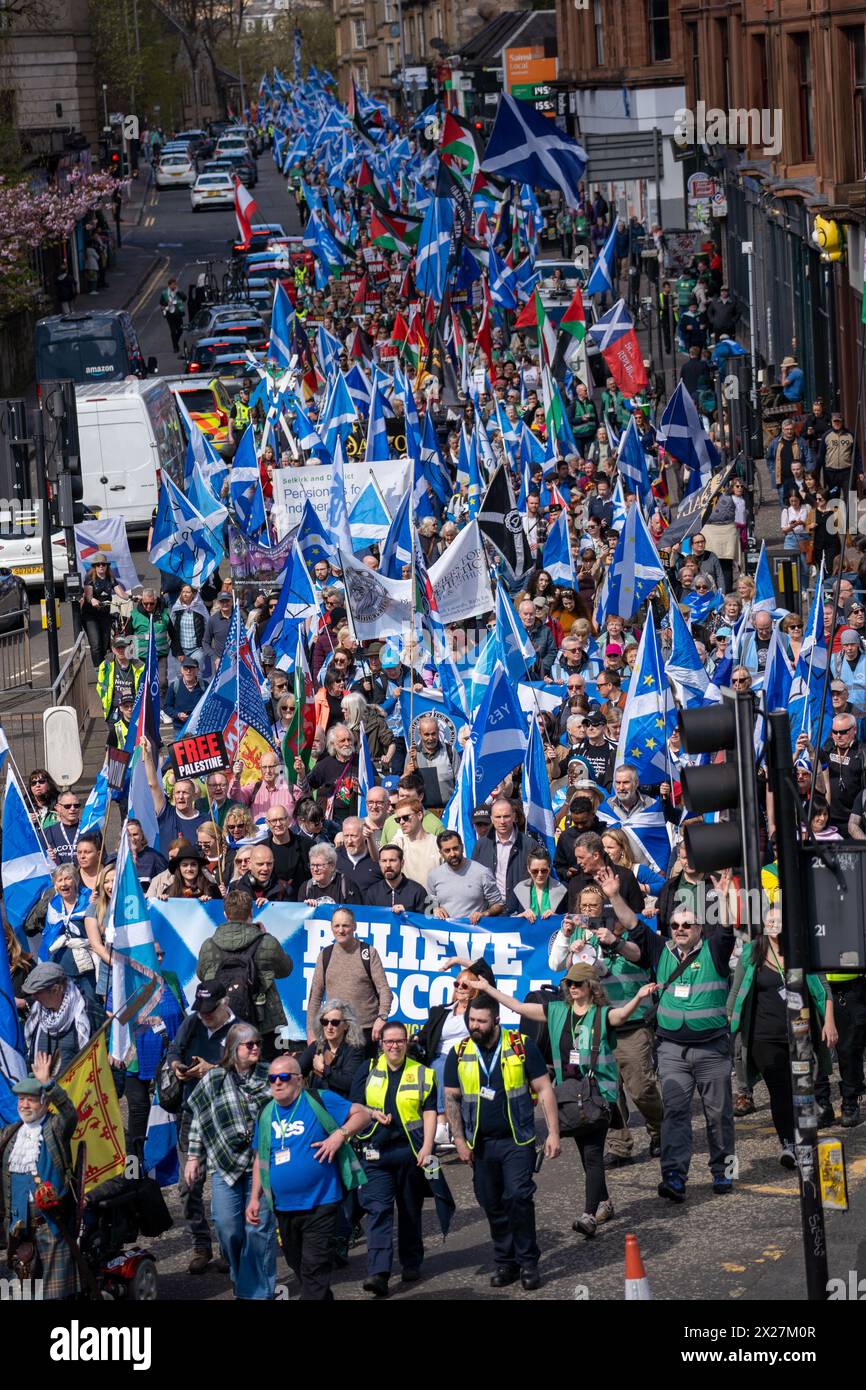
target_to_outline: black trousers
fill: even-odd
[[[831,985],[835,1008],[835,1019],[839,1037],[836,1049],[840,1075],[840,1089],[843,1108],[854,1109],[864,1088],[864,1072],[863,1057],[866,1044],[866,986],[862,979]]]
[[[534,1173],[536,1153],[534,1144],[518,1145],[511,1138],[483,1139],[477,1140],[473,1155],[473,1186],[477,1200],[487,1216],[494,1248],[495,1261],[498,1268],[528,1270],[537,1267],[540,1256],[537,1240],[534,1201],[535,1190]]]
[[[301,1284],[300,1301],[322,1301],[334,1299],[330,1285],[334,1263],[337,1223],[340,1203],[328,1203],[307,1210],[293,1211],[277,1211],[276,1216],[282,1248],[287,1263]]]
[[[151,1104],[150,1083],[141,1079],[138,1075],[127,1073],[125,1077],[124,1093],[128,1107],[128,1121],[126,1130],[128,1151],[136,1153],[140,1157],[143,1150]]]
[[[784,1143],[794,1143],[794,1119],[788,1042],[786,1037],[783,1041],[754,1039],[751,1045],[751,1060],[754,1067],[761,1075],[769,1091],[772,1118],[779,1140]]]
[[[586,1184],[584,1211],[594,1216],[600,1203],[608,1198],[604,1164],[604,1151],[609,1122],[606,1118],[596,1125],[573,1136],[584,1168]]]
[[[86,608],[83,620],[83,625],[90,649],[91,659],[96,670],[111,649],[111,615],[109,611],[97,613],[91,608]]]

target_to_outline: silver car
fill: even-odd
[[[163,154],[155,172],[155,180],[157,188],[180,187],[192,187],[196,183],[197,173],[194,161],[188,154],[178,152],[174,153]]]
[[[192,212],[197,212],[203,208],[212,207],[216,208],[233,206],[235,193],[233,180],[227,173],[201,173],[190,192]]]

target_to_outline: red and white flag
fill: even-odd
[[[251,220],[253,213],[257,211],[257,205],[253,197],[240,181],[237,175],[234,176],[235,194],[234,202],[236,219],[240,241],[246,246],[250,244],[252,227]]]

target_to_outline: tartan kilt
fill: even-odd
[[[46,1223],[42,1222],[35,1227],[35,1240],[42,1268],[42,1300],[47,1301],[56,1301],[74,1296],[77,1290],[77,1273],[72,1253],[65,1239],[54,1235]]]

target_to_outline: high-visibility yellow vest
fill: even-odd
[[[501,1050],[499,1060],[505,1091],[507,1112],[513,1137],[517,1145],[527,1145],[535,1141],[535,1132],[532,1101],[527,1082],[522,1039],[516,1031],[500,1028]],[[470,1148],[474,1147],[478,1131],[480,1094],[482,1079],[477,1046],[472,1039],[466,1039],[458,1047],[458,1074],[462,1095],[461,1107],[466,1141]]]
[[[416,1154],[423,1145],[423,1105],[435,1087],[436,1081],[434,1071],[408,1058],[404,1065],[396,1093],[396,1103],[398,1115],[412,1150]],[[375,1110],[384,1110],[389,1080],[389,1070],[385,1057],[380,1057],[370,1071],[366,1082],[365,1103],[368,1108]],[[374,1135],[379,1126],[377,1121],[361,1138],[368,1139]]]

